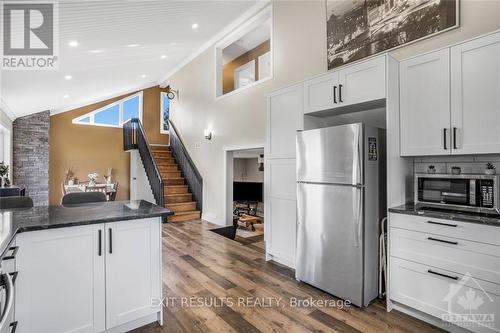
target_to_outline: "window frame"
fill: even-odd
[[[167,93],[162,91],[160,94],[160,134],[169,134],[169,130],[164,130],[164,124],[163,113],[164,101],[164,97],[167,98]],[[172,105],[170,102],[171,101],[169,98],[169,120],[170,118],[170,114]]]
[[[139,119],[142,123],[143,115],[143,90],[134,94],[128,96],[112,103],[106,105],[100,108],[80,116],[72,120],[72,124],[81,125],[94,126],[105,127],[118,128],[122,128],[124,123],[123,119],[124,107],[124,103],[139,96]],[[119,125],[103,124],[99,123],[95,123],[95,114],[99,113],[113,107],[117,106],[118,104],[119,110]],[[86,123],[80,121],[88,117],[90,122]]]
[[[260,10],[237,28],[214,45],[214,54],[215,64],[214,68],[215,72],[215,87],[214,96],[216,100],[235,94],[265,82],[274,78],[274,36],[274,14],[273,5],[269,4]],[[223,50],[256,27],[261,24],[262,19],[267,16],[269,16],[270,22],[270,59],[271,65],[270,74],[267,78],[258,80],[246,86],[236,89],[224,94],[223,91]]]
[[[255,59],[254,59],[234,69],[234,90],[237,90],[245,88],[246,86],[254,84],[256,81],[255,73],[256,67],[256,63]],[[240,74],[245,71],[251,69],[253,72],[253,81],[250,83],[246,85],[242,86],[240,84]]]

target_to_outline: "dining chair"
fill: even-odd
[[[0,197],[0,209],[5,209],[24,208],[30,208],[34,206],[33,201],[30,197],[22,196],[13,196],[9,197]]]
[[[113,187],[114,191],[115,192],[110,193],[110,197],[109,199],[110,201],[114,201],[116,200],[117,192],[118,192],[119,182],[116,182]]]
[[[85,185],[85,192],[101,192],[105,194],[106,194],[106,186],[95,186]]]
[[[61,203],[63,206],[67,205],[82,204],[87,203],[102,202],[106,202],[106,195],[101,192],[75,192],[71,193],[68,193],[62,197]]]

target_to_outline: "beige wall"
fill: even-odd
[[[80,181],[86,181],[88,173],[97,172],[100,176],[100,181],[104,181],[102,177],[108,167],[113,168],[113,182],[120,182],[116,200],[125,200],[129,198],[130,169],[129,154],[123,151],[123,130],[119,128],[104,127],[72,124],[72,119],[102,107],[132,94],[127,94],[118,97],[51,116],[50,131],[49,176],[49,205],[59,205],[62,195],[61,187],[65,177],[65,171],[71,167]],[[158,86],[143,90],[143,125],[150,143],[157,144],[167,144],[168,135],[160,135],[160,94],[161,90]]]
[[[263,144],[265,140],[265,118],[266,110],[265,95],[272,91],[323,72],[327,71],[326,48],[326,10],[324,1],[274,1],[273,33],[274,79],[215,100],[214,47],[208,49],[171,77],[167,82],[180,91],[180,97],[174,104],[171,111],[171,116],[204,180],[204,217],[214,222],[222,223],[224,200],[223,147],[230,146]],[[500,1],[461,0],[461,28],[410,45],[391,52],[398,59],[424,52],[498,29],[500,29]],[[203,128],[213,128],[214,137],[210,142],[203,139]],[[195,148],[195,143],[200,143],[200,148]]]

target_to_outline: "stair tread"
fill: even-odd
[[[175,194],[166,194],[163,196],[170,197],[184,196],[193,195],[190,193],[177,193]],[[190,201],[192,201],[191,199]]]
[[[189,185],[164,185],[164,187],[174,187],[178,188],[182,187],[185,188]]]
[[[170,206],[184,205],[189,204],[196,204],[196,202],[192,200],[191,200],[189,201],[188,201],[180,203],[168,203],[165,205]]]
[[[173,216],[178,215],[176,216],[183,215],[194,214],[198,214],[202,212],[198,210],[194,210],[192,211],[185,211],[175,212],[175,215]]]

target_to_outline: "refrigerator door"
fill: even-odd
[[[363,306],[363,200],[364,188],[352,186],[298,183],[298,217],[296,278],[343,299],[348,300],[358,306]]]
[[[304,131],[297,133],[297,178],[299,182],[305,182],[358,185],[363,183],[363,170],[362,166],[363,150],[363,125],[360,123],[327,128]]]

